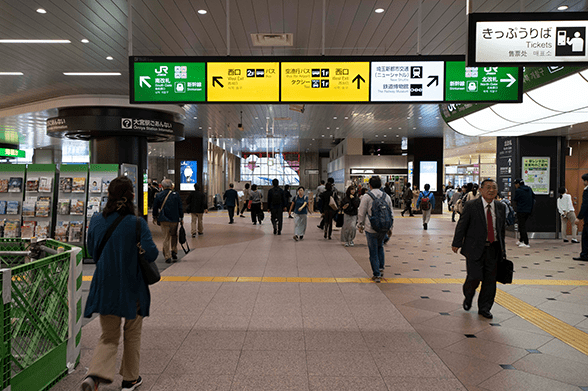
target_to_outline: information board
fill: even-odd
[[[190,62],[158,62],[134,63],[134,100],[138,102],[204,102],[206,98],[205,62]]]
[[[278,102],[280,93],[279,62],[209,62],[207,65],[208,102]]]
[[[455,102],[493,101],[498,100],[502,102],[517,102],[519,97],[519,87],[522,87],[519,81],[519,69],[515,67],[466,67],[464,62],[446,61],[445,98],[446,101]]]
[[[371,79],[371,101],[384,102],[442,102],[444,98],[444,61],[421,61],[415,62],[389,61],[387,62],[372,62]]]
[[[582,12],[568,12],[562,13],[473,13],[468,15],[468,66],[480,66],[510,64],[514,65],[525,66],[541,64],[546,65],[562,65],[563,63],[588,64],[588,54],[586,48],[586,44],[588,24],[588,13]]]
[[[369,102],[369,62],[283,62],[281,68],[282,88],[281,86],[282,101],[287,102]]]
[[[527,186],[531,188],[535,194],[542,195],[548,195],[550,186],[550,157],[522,157],[522,178]]]
[[[384,103],[493,102],[522,102],[522,69],[508,67],[465,68],[465,56],[385,56],[329,57],[338,61],[325,61],[326,57],[271,57],[272,61],[267,61],[268,57],[229,57],[201,57],[129,57],[131,103],[276,103],[334,103],[363,102]]]

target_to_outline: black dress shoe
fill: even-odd
[[[477,313],[480,315],[488,319],[492,319],[493,317],[493,316],[490,311],[482,310],[481,310]]]
[[[172,257],[173,260],[177,260],[178,259],[177,254],[176,252],[173,252],[171,253]]]
[[[471,300],[469,301],[466,299],[464,299],[463,303],[463,307],[465,311],[469,311],[470,310],[472,305]]]
[[[580,261],[588,261],[588,258],[578,257],[574,257],[573,260]]]
[[[165,263],[172,263],[172,259],[170,258],[169,258],[165,260]]]

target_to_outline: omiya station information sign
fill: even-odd
[[[506,102],[522,102],[522,68],[510,67],[465,67],[465,56],[419,56],[413,57],[240,57],[130,57],[130,77],[131,103],[378,103]]]

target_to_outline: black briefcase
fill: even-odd
[[[511,284],[513,280],[514,266],[513,262],[507,259],[503,259],[498,262],[497,275],[497,282],[504,284]]]

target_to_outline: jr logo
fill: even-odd
[[[155,73],[159,74],[157,75],[159,76],[163,76],[167,75],[168,70],[168,66],[160,66],[159,70],[157,69],[155,69]]]

